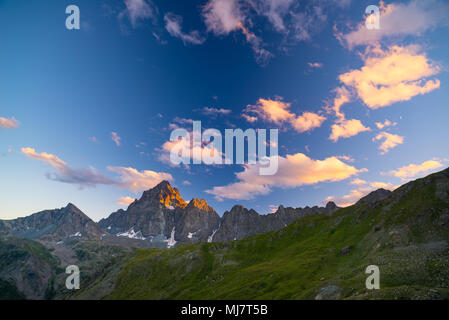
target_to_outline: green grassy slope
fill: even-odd
[[[441,172],[405,185],[397,190],[388,198],[373,204],[360,204],[339,210],[331,215],[318,215],[303,217],[280,231],[254,236],[243,240],[220,243],[196,244],[185,245],[169,250],[146,249],[137,251],[133,258],[127,261],[119,274],[115,288],[106,298],[113,299],[314,299],[319,295],[324,298],[360,299],[375,298],[401,299],[418,298],[449,298],[449,170]],[[379,265],[381,290],[367,290],[365,286],[365,268],[370,264]],[[343,254],[340,250],[349,246],[349,253]]]

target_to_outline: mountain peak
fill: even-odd
[[[392,192],[388,190],[381,188],[379,189],[378,189],[361,198],[357,203],[372,203],[383,200],[384,199],[389,196]]]
[[[187,205],[180,195],[179,191],[175,188],[173,188],[167,180],[163,180],[157,185],[155,187],[144,192],[141,199],[146,199],[153,203],[163,204],[166,207],[178,207],[185,208]]]
[[[330,201],[326,204],[325,208],[329,210],[334,210],[338,208],[336,204],[334,203],[336,202]]]
[[[74,204],[70,203],[68,203],[66,207],[62,208],[65,209],[73,210],[80,211],[79,208],[77,208]]]
[[[187,206],[187,208],[196,208],[205,211],[212,212],[216,211],[211,207],[209,206],[207,202],[203,199],[199,199],[195,198],[191,200]]]

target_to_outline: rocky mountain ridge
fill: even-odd
[[[339,208],[331,201],[326,207],[285,208],[281,205],[275,213],[264,215],[259,214],[253,209],[249,210],[240,205],[234,206],[230,211],[226,211],[221,219],[211,206],[203,199],[193,199],[187,204],[182,198],[178,190],[172,187],[168,181],[163,181],[154,188],[144,192],[141,198],[135,201],[125,210],[121,209],[113,213],[107,218],[100,221],[99,226],[104,230],[120,237],[126,237],[149,242],[156,247],[172,247],[176,244],[192,242],[204,242],[236,240],[257,234],[280,229],[291,223],[296,219],[305,215],[323,213],[331,213]]]
[[[0,235],[11,235],[18,238],[29,239],[40,239],[46,241],[63,241],[72,238],[78,238],[83,237],[87,239],[100,240],[104,234],[98,225],[73,204],[69,203],[66,207],[58,209],[46,210],[36,213],[26,217],[9,220],[0,220]]]

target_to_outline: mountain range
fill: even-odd
[[[332,201],[324,207],[288,208],[281,206],[274,213],[261,215],[238,204],[221,216],[203,199],[183,200],[178,190],[165,181],[146,191],[125,210],[119,210],[96,224],[72,203],[61,209],[47,210],[13,220],[0,220],[0,298],[21,299],[173,299],[234,298],[238,299],[279,298],[311,299],[346,298],[436,298],[449,297],[449,169],[406,184],[392,192],[382,189],[371,192],[352,206],[339,209]],[[368,291],[364,287],[364,268],[370,264],[379,265],[382,271],[382,290]],[[65,267],[71,264],[79,265],[82,275],[82,289],[74,292],[65,289]]]

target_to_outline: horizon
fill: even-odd
[[[299,4],[288,0],[275,7],[257,6],[258,2],[232,2],[228,9],[220,9],[221,0],[204,0],[185,3],[155,0],[123,1],[75,1],[80,10],[80,28],[68,29],[66,7],[72,3],[53,0],[44,3],[35,0],[19,3],[7,0],[0,3],[0,36],[3,46],[0,56],[0,87],[0,168],[0,220],[9,220],[72,203],[96,222],[119,209],[126,209],[133,199],[139,199],[144,191],[167,179],[187,199],[202,198],[221,215],[238,203],[263,215],[280,206],[291,207],[321,206],[332,200],[340,207],[349,205],[378,188],[392,190],[408,182],[449,167],[447,120],[449,116],[449,44],[447,40],[449,4],[443,0],[426,3],[415,0],[393,1],[304,1]],[[279,168],[275,175],[260,176],[258,164],[172,164],[169,156],[177,145],[169,136],[176,128],[191,132],[194,121],[201,121],[203,130],[214,128],[220,132],[230,129],[278,129]],[[370,30],[365,27],[366,7],[373,4],[380,8],[380,30]],[[201,142],[198,146],[202,158],[212,145]]]

